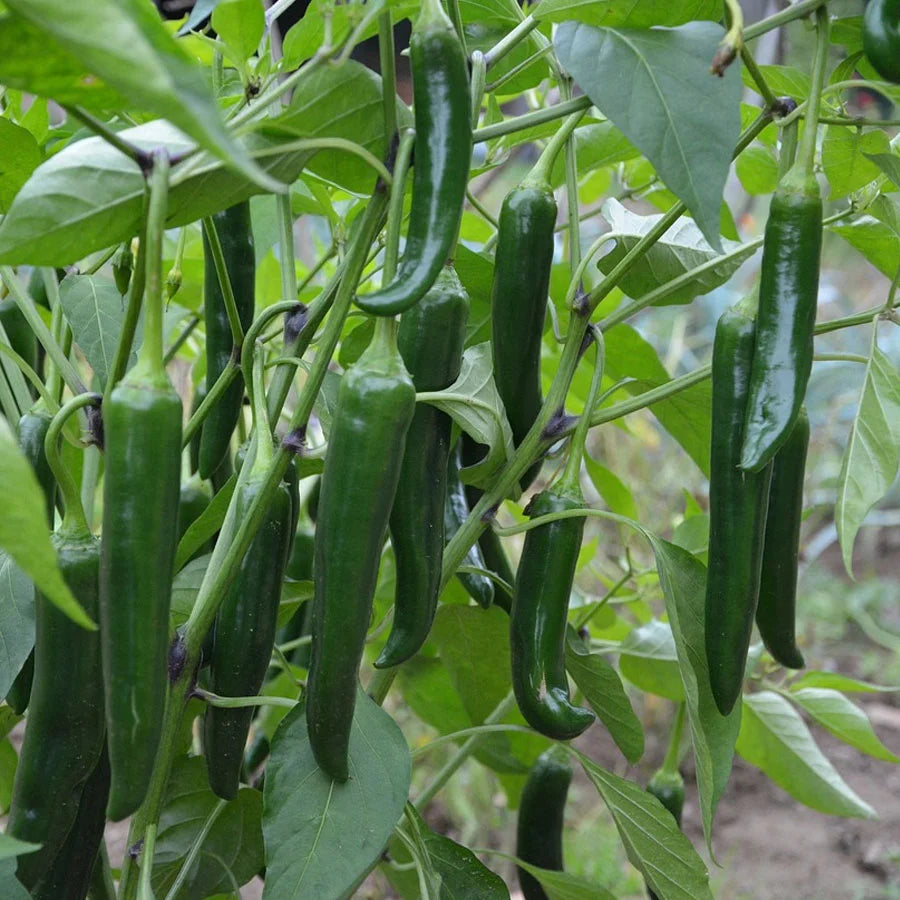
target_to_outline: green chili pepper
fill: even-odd
[[[273,648],[283,575],[293,531],[292,506],[288,485],[282,482],[242,562],[237,576],[217,613],[214,626],[210,667],[210,687],[213,692],[225,696],[255,696],[264,680]],[[209,706],[205,714],[204,730],[209,782],[213,791],[224,800],[233,799],[237,793],[245,745],[254,711],[252,707],[224,708]],[[258,494],[271,460],[271,451],[268,455],[258,454],[247,483],[240,488],[236,509],[239,522]]]
[[[445,542],[448,542],[469,516],[470,511],[464,487],[460,479],[459,472],[461,461],[461,440],[449,454],[447,481],[447,495],[444,510],[444,526]],[[494,583],[490,577],[475,573],[457,572],[457,576],[471,597],[481,606],[486,608],[492,605],[495,596]],[[464,565],[482,569],[488,569],[479,544],[475,542],[464,557]]]
[[[121,245],[119,249],[113,257],[112,266],[115,284],[118,291],[123,297],[127,296],[134,267],[134,258],[131,247],[131,241],[127,241]]]
[[[789,668],[799,669],[804,666],[803,657],[795,642],[795,615],[800,531],[802,518],[804,473],[810,433],[809,423],[806,411],[802,409],[788,439],[775,456],[772,467],[756,622],[765,645],[776,661]]]
[[[543,869],[562,872],[564,868],[562,840],[566,799],[572,776],[572,769],[566,753],[556,746],[539,756],[529,774],[520,801],[517,826],[516,856],[526,863]],[[516,867],[524,900],[548,900],[548,896],[536,878],[521,868]]]
[[[249,201],[244,201],[214,215],[212,221],[221,246],[240,322],[244,332],[252,324],[255,305],[255,260]],[[209,391],[233,357],[237,358],[231,326],[210,245],[204,232],[204,318],[206,330],[206,351],[207,359],[206,386]],[[198,463],[198,469],[202,478],[210,478],[225,457],[240,414],[243,395],[243,379],[239,374],[231,383],[202,424]]]
[[[661,767],[652,777],[647,786],[647,792],[654,796],[673,817],[680,829],[685,794],[683,778],[678,771],[667,771]],[[658,900],[658,896],[648,885],[648,894],[649,900]]]
[[[425,641],[432,625],[439,593],[444,536],[444,508],[452,420],[445,412],[426,402],[417,406],[407,433],[401,472],[390,516],[390,534],[396,562],[396,582],[393,627],[375,666],[381,668],[396,666],[416,653]],[[470,300],[452,268],[444,269],[435,284],[422,300],[401,317],[398,336],[400,354],[418,392],[443,390],[454,382],[460,370]]]
[[[900,83],[900,0],[870,0],[865,10],[863,21],[863,49],[869,62],[883,78],[894,83]]]
[[[342,783],[348,776],[348,746],[355,702],[359,668],[370,618],[380,559],[402,464],[406,434],[414,413],[415,388],[386,329],[394,324],[380,319],[372,344],[342,378],[327,447],[317,521],[314,570],[315,588],[312,627],[313,639],[308,683],[306,713],[311,746],[317,762],[325,773]]]
[[[102,405],[106,443],[100,589],[101,626],[111,784],[108,814],[115,821],[133,813],[143,800],[158,746],[166,695],[170,597],[177,537],[181,458],[182,404],[163,367],[162,234],[167,197],[168,161],[162,152],[154,154],[149,207],[144,342],[136,364]]]
[[[76,823],[80,804],[98,764],[104,745],[103,684],[99,633],[75,623],[38,592],[36,596],[35,674],[25,736],[13,786],[8,833],[19,839],[43,845],[39,851],[18,857],[17,877],[37,897],[59,897],[45,885],[56,867],[56,861]],[[58,532],[52,538],[61,575],[87,615],[95,619],[98,613],[100,544],[89,532],[74,482],[62,469],[56,445],[64,418],[83,400],[71,401],[47,433],[45,451],[60,479],[66,498],[66,515]],[[96,857],[98,837],[91,852]]]
[[[189,463],[189,470],[191,474],[197,473],[199,468],[200,445],[202,428],[194,432],[188,445]],[[191,406],[191,416],[196,412],[206,395],[207,391],[205,380],[197,385],[194,391],[193,400]]]
[[[287,577],[295,581],[308,581],[313,579],[314,531],[308,524],[300,523],[295,533],[290,557],[285,570]],[[294,615],[277,637],[277,644],[286,643],[309,634],[311,625],[311,601],[306,601],[301,604]],[[295,648],[287,654],[290,662],[308,670],[310,649],[308,643]]]
[[[705,609],[706,651],[712,690],[718,708],[725,716],[731,711],[741,692],[747,655],[758,598],[771,466],[758,473],[745,472],[738,466],[744,429],[744,418],[749,396],[756,327],[753,318],[740,305],[726,311],[719,319],[715,336],[712,366],[712,417],[709,501],[710,529]]]
[[[413,81],[415,121],[414,175],[411,212],[404,255],[395,279],[379,291],[356,297],[360,308],[375,315],[388,316],[403,312],[422,298],[434,283],[449,256],[457,234],[467,184],[471,153],[470,95],[466,59],[457,35],[439,0],[425,0],[410,41],[410,65]]]
[[[0,323],[5,331],[11,348],[33,369],[37,367],[38,342],[20,309],[12,299],[7,297],[0,301]]]

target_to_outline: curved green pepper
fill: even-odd
[[[799,669],[804,666],[803,656],[796,644],[795,617],[800,532],[802,519],[804,473],[810,434],[809,420],[804,409],[800,414],[789,437],[775,456],[772,467],[756,622],[766,647],[776,661],[789,668]]]
[[[822,236],[822,203],[816,178],[810,176],[799,181],[788,178],[781,183],[773,196],[764,238],[755,347],[746,410],[740,467],[751,472],[758,472],[769,462],[787,438],[799,414],[811,370]]]
[[[101,618],[109,750],[112,778],[108,815],[115,821],[132,813],[143,800],[159,740],[166,693],[169,638],[169,613],[174,557],[177,544],[181,457],[182,403],[164,373],[156,378],[141,373],[136,365],[102,406],[106,438],[101,580]]]
[[[377,330],[374,341],[354,366],[342,378],[327,447],[317,519],[314,569],[315,591],[312,622],[312,644],[306,706],[307,724],[312,751],[322,771],[339,782],[348,780],[348,748],[357,688],[358,671],[370,618],[380,559],[402,464],[406,434],[415,410],[415,389],[398,353],[385,346]]]
[[[17,877],[31,891],[47,876],[71,832],[84,794],[100,758],[104,742],[103,684],[99,633],[81,628],[38,593],[36,600],[35,674],[24,741],[14,783],[8,833],[19,839],[43,845],[39,851],[19,857]],[[60,573],[87,614],[95,619],[98,610],[100,545],[95,538],[74,539],[53,535]]]
[[[883,78],[894,83],[900,83],[900,0],[870,0],[865,10],[863,21],[863,49],[868,60]]]
[[[745,410],[748,401],[756,330],[753,318],[738,307],[724,311],[717,324],[712,361],[712,416],[709,503],[710,528],[705,610],[705,639],[711,686],[716,703],[723,716],[730,712],[741,693],[745,666],[758,598],[771,466],[756,474],[739,469]]]
[[[562,872],[564,867],[562,843],[565,805],[572,776],[572,769],[567,755],[558,748],[552,748],[540,756],[532,767],[521,796],[517,824],[516,856],[523,861],[539,868]],[[548,900],[547,895],[536,878],[521,868],[517,868],[520,886],[525,900]]]
[[[557,740],[569,740],[580,734],[593,723],[595,716],[590,710],[571,704],[565,665],[565,639],[568,605],[584,528],[584,517],[572,517],[539,525],[527,532],[516,577],[510,620],[510,646],[513,688],[519,708],[528,723],[543,734]],[[566,510],[584,508],[583,498],[567,493],[546,490],[533,498],[526,511],[532,518]]]
[[[548,185],[534,184],[517,187],[505,197],[500,214],[491,299],[491,340],[494,380],[512,430],[514,444],[518,446],[534,424],[542,405],[540,374],[541,347],[552,263],[557,204]],[[542,466],[539,460],[520,480],[523,491],[531,484]]]
[[[446,499],[446,482],[452,421],[446,412],[426,403],[417,406],[407,433],[401,472],[390,516],[390,534],[396,562],[396,584],[393,625],[386,643],[374,666],[381,668],[396,666],[415,654],[426,640],[435,615],[441,578],[441,567],[444,544],[444,506]],[[398,336],[400,354],[418,392],[443,390],[454,382],[460,370],[470,300],[452,268],[445,268],[425,297],[401,317]]]
[[[449,541],[469,516],[470,511],[464,487],[460,479],[459,472],[461,465],[461,440],[448,456],[447,496],[444,508],[444,525],[445,541]],[[484,609],[492,605],[495,596],[494,583],[490,577],[475,573],[457,572],[457,577],[471,597]],[[464,559],[464,565],[482,569],[488,568],[480,546],[477,542],[469,548]]]
[[[394,315],[404,311],[420,300],[433,285],[449,256],[457,234],[466,189],[471,158],[471,106],[466,58],[452,24],[437,0],[425,0],[410,41],[410,65],[413,81],[415,121],[414,173],[411,211],[404,254],[394,280],[379,291],[357,297],[356,302],[364,311],[377,315]]]
[[[292,503],[288,487],[283,481],[241,563],[240,568],[217,613],[214,626],[210,667],[210,689],[221,696],[255,696],[263,683],[273,648],[284,571],[293,534]],[[236,797],[247,737],[254,711],[252,707],[228,708],[208,706],[204,721],[205,750],[210,787],[219,797],[228,800]],[[241,489],[236,508],[239,522],[258,493],[262,479],[251,471],[250,480]]]
[[[213,223],[220,242],[240,321],[244,332],[252,325],[255,305],[255,260],[249,201],[244,201],[212,216]],[[204,234],[204,319],[206,330],[206,353],[207,357],[206,388],[210,390],[236,352],[232,332],[211,250]],[[202,478],[209,479],[225,457],[240,414],[243,396],[243,379],[239,373],[225,391],[202,424],[198,462],[198,469]]]

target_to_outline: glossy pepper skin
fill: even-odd
[[[404,254],[394,280],[379,291],[357,297],[356,303],[365,311],[377,315],[393,315],[403,312],[419,301],[434,284],[452,249],[461,216],[471,158],[471,106],[467,65],[462,47],[450,21],[437,4],[427,3],[410,39],[410,65],[413,81],[415,124],[414,166],[412,202]],[[437,14],[425,15],[437,6]]]
[[[462,525],[470,513],[465,491],[459,475],[461,464],[461,441],[449,454],[448,465],[446,502],[444,508],[444,520],[445,542],[449,540]],[[494,583],[488,576],[472,573],[457,572],[457,576],[469,595],[484,609],[492,605],[494,598]],[[475,542],[464,557],[464,564],[481,569],[488,569],[479,544]]]
[[[179,509],[182,403],[165,375],[161,378],[139,374],[136,367],[114,390],[103,406],[106,439],[100,609],[111,785],[108,815],[116,821],[132,813],[142,802],[158,746],[165,700],[169,641],[169,612]]]
[[[513,688],[519,708],[528,723],[542,734],[557,740],[569,740],[582,733],[595,720],[592,711],[571,704],[565,665],[565,639],[568,605],[584,528],[583,517],[573,517],[540,525],[527,532],[516,577],[510,620],[510,646]],[[581,498],[546,490],[533,498],[526,511],[532,518],[584,506]]]
[[[51,418],[42,405],[37,405],[22,416],[17,425],[17,438],[19,447],[30,463],[44,493],[48,525],[52,527],[54,521],[56,485],[54,476],[48,464],[44,450],[44,439],[51,422]],[[34,655],[32,651],[7,693],[6,702],[16,714],[22,714],[28,705],[33,681],[34,663]]]
[[[900,0],[870,0],[866,7],[863,20],[863,49],[868,60],[883,78],[894,83],[900,83]]]
[[[255,305],[255,260],[249,201],[244,201],[214,215],[212,219],[220,241],[242,328],[245,332],[252,323]],[[204,234],[204,314],[207,362],[206,387],[210,390],[232,357],[234,342],[223,296],[210,249]],[[243,395],[243,377],[239,374],[231,383],[202,424],[197,468],[202,478],[210,478],[225,456],[240,413]]]
[[[754,320],[739,309],[725,310],[717,325],[712,360],[712,416],[709,503],[710,529],[705,609],[706,652],[712,690],[716,704],[724,716],[730,712],[741,693],[745,666],[758,598],[771,467],[757,474],[744,471],[738,467],[744,424],[744,412],[748,399],[756,329]]]
[[[796,644],[795,616],[800,535],[803,504],[803,481],[810,434],[809,420],[804,409],[800,414],[788,439],[775,457],[772,468],[758,604],[756,612],[756,622],[765,645],[776,661],[789,668],[798,669],[804,667],[804,659]]]
[[[293,532],[292,503],[287,485],[283,483],[276,492],[257,533],[243,559],[237,576],[218,610],[214,624],[209,678],[210,690],[222,696],[255,696],[264,681],[273,648],[283,576]],[[204,719],[204,743],[210,787],[221,799],[232,800],[237,794],[246,741],[254,711],[253,707],[229,708],[207,706]],[[244,516],[260,490],[261,482],[251,472],[251,480],[242,489],[237,508],[238,522]]]
[[[407,433],[401,472],[390,516],[390,534],[396,562],[396,581],[394,615],[391,632],[375,666],[381,668],[396,666],[413,656],[426,640],[435,615],[441,578],[441,567],[444,544],[444,506],[446,499],[446,482],[452,420],[445,412],[427,403],[417,405]],[[401,317],[398,336],[400,354],[417,391],[437,391],[448,387],[459,376],[470,300],[452,269],[445,268],[430,291]]]
[[[783,181],[773,196],[764,238],[755,347],[746,413],[740,467],[748,471],[758,472],[767,465],[787,438],[799,414],[804,398],[813,358],[813,331],[815,322],[822,236],[822,204],[817,183],[811,178],[798,185]]]
[[[540,373],[541,347],[553,255],[553,241],[558,206],[548,186],[519,186],[507,195],[501,209],[491,297],[491,341],[494,378],[512,430],[514,445],[519,445],[536,420],[542,404]],[[522,478],[520,483],[523,490],[531,484],[540,469],[539,461]]]
[[[99,634],[74,623],[39,593],[36,599],[35,673],[26,731],[13,788],[8,833],[19,839],[44,845],[39,851],[19,857],[16,877],[31,891],[47,874],[70,834],[87,784],[100,758],[104,741],[104,705]],[[52,537],[63,578],[88,615],[96,619],[98,608],[100,551],[97,540]]]
[[[517,824],[516,856],[525,862],[542,869],[564,871],[562,842],[565,804],[572,775],[572,770],[567,758],[553,748],[541,755],[532,767],[521,796]],[[547,895],[536,878],[518,867],[519,883],[525,900],[548,900]]]
[[[312,623],[312,641],[306,705],[307,724],[311,746],[318,765],[327,775],[342,783],[348,779],[348,749],[361,659],[370,617],[379,564],[402,465],[406,433],[413,416],[416,390],[398,354],[387,354],[373,344],[342,378],[328,443],[317,513],[314,567],[315,590]]]

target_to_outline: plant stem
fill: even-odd
[[[380,72],[382,80],[382,99],[384,126],[384,135],[386,147],[390,145],[393,139],[397,128],[396,121],[396,86],[395,51],[391,10],[387,8],[379,17],[378,34],[378,40],[380,64]]]
[[[203,231],[206,238],[209,251],[212,257],[229,322],[234,346],[241,347],[243,340],[243,330],[232,286],[227,268],[221,243],[212,217],[205,217],[202,221]]]
[[[443,735],[421,746],[411,749],[410,755],[414,759],[431,751],[435,748],[444,744],[449,743],[474,734],[506,733],[511,732],[534,734],[533,730],[529,727],[513,724],[485,724],[474,726]]]
[[[276,201],[279,229],[280,266],[281,272],[282,299],[296,301],[298,294],[295,257],[294,252],[294,222],[288,193],[275,196]]]
[[[76,118],[90,130],[136,163],[143,171],[147,168],[148,154],[136,146],[123,139],[103,122],[95,117],[80,106],[65,106],[66,112]]]
[[[541,24],[529,14],[514,28],[509,32],[496,44],[484,54],[487,70],[498,62],[512,50],[533,31]]]
[[[473,143],[477,143],[487,141],[503,135],[517,132],[567,116],[573,113],[589,109],[593,104],[587,96],[581,96],[569,101],[562,102],[549,107],[509,119],[473,131]]]
[[[212,706],[223,708],[236,708],[270,706],[276,706],[290,709],[296,706],[297,701],[289,698],[277,696],[263,696],[259,695],[235,697],[224,697],[200,688],[194,688],[193,695]]]
[[[195,313],[190,316],[186,325],[172,344],[166,351],[163,358],[164,365],[167,365],[177,354],[180,349],[188,339],[200,322],[200,316]]]
[[[768,84],[753,56],[749,49],[744,44],[740,51],[741,59],[756,86],[758,92],[762,97],[767,107],[771,108],[777,103],[778,99]]]
[[[743,37],[745,42],[749,41],[794,20],[805,17],[826,4],[827,0],[802,0],[785,9],[758,22],[744,28]]]
[[[7,335],[0,322],[0,354],[9,359],[32,385],[48,408],[51,413],[55,412],[58,408],[59,404],[50,394],[40,377],[30,365],[9,345]]]
[[[486,735],[483,731],[471,736],[456,751],[441,768],[435,776],[433,780],[416,799],[414,803],[415,808],[420,811],[424,810],[430,802],[474,751],[484,740]],[[511,690],[492,712],[484,720],[484,725],[495,725],[514,708],[516,703],[514,695]]]
[[[200,405],[194,412],[185,426],[182,435],[182,449],[187,447],[209,413],[240,371],[240,367],[235,360],[231,358],[209,391],[204,397]]]
[[[596,405],[601,389],[604,369],[605,349],[601,331],[592,328],[591,331],[596,343],[596,357],[589,391],[582,414],[578,419],[569,447],[569,456],[559,484],[560,491],[564,492],[568,491],[581,497],[580,478],[581,468],[588,433],[591,426],[591,414]]]
[[[582,109],[570,115],[549,141],[532,169],[522,182],[523,186],[533,185],[549,188],[551,173],[559,153],[566,145],[573,132],[584,115],[586,110]]]
[[[797,165],[799,173],[807,177],[812,177],[814,170],[817,130],[817,121],[826,71],[830,19],[826,8],[822,6],[816,10],[816,49],[811,77],[811,83],[804,130],[799,144]]]
[[[387,221],[382,281],[385,285],[391,282],[395,274],[399,253],[399,244],[406,180],[414,144],[415,131],[407,128],[400,139],[395,161]]]
[[[207,817],[189,852],[185,858],[184,862],[179,870],[178,874],[166,896],[165,900],[174,900],[185,883],[193,865],[199,855],[203,843],[208,836],[218,818],[227,806],[227,801],[219,799]]]

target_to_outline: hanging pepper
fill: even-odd
[[[889,82],[900,83],[900,0],[869,0],[864,13],[862,34],[865,56],[878,73]]]

